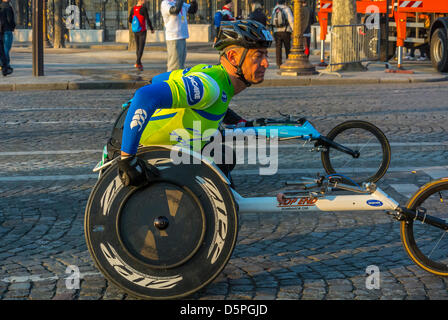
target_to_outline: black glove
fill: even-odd
[[[259,118],[254,120],[248,121],[247,120],[245,127],[250,127],[265,126],[266,124],[266,119],[264,118]]]
[[[139,186],[148,182],[153,178],[160,175],[159,170],[154,166],[150,164],[146,163],[141,159],[135,156],[130,156],[125,158],[118,160],[118,174],[122,182],[126,186]]]

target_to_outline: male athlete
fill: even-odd
[[[179,143],[170,136],[181,138],[175,131],[181,129],[189,132],[189,140],[182,142],[192,144],[193,138],[202,137],[203,131],[211,129],[217,129],[226,116],[229,121],[238,122],[242,118],[228,110],[229,103],[233,96],[241,92],[252,84],[257,84],[263,82],[265,72],[268,67],[267,50],[271,45],[273,38],[267,29],[261,24],[255,21],[239,21],[223,22],[214,46],[220,53],[220,65],[198,65],[191,68],[164,73],[153,78],[151,84],[137,90],[129,107],[124,124],[121,148],[121,157],[118,161],[118,169],[120,177],[125,185],[138,186],[153,175],[157,175],[157,169],[145,163],[135,156],[139,145],[173,145]],[[201,121],[201,132],[196,132],[192,129],[194,121]],[[202,146],[209,142],[203,139]]]

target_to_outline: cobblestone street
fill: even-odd
[[[84,235],[84,212],[89,194],[96,181],[96,175],[91,170],[101,158],[101,152],[123,103],[133,96],[132,90],[74,90],[70,91],[38,91],[2,92],[0,103],[0,133],[2,137],[0,150],[0,299],[41,299],[90,300],[133,299],[105,279],[95,266],[86,246]],[[341,299],[374,300],[407,299],[448,299],[448,279],[430,274],[416,266],[407,256],[400,239],[399,223],[383,212],[339,212],[319,213],[311,212],[272,214],[268,213],[241,214],[237,245],[229,262],[220,275],[209,285],[188,299],[250,300],[267,299]],[[392,148],[392,159],[389,171],[378,184],[387,194],[403,205],[416,189],[429,181],[448,175],[448,107],[446,83],[342,86],[266,87],[262,88],[252,87],[234,98],[231,108],[247,119],[272,116],[279,117],[279,112],[306,117],[324,134],[342,121],[354,119],[366,120],[378,126],[387,136]],[[273,176],[259,176],[256,165],[237,165],[233,174],[237,192],[243,196],[272,196],[283,187],[285,181],[305,175],[312,176],[323,171],[320,154],[308,152],[309,147],[287,141],[279,149],[280,174]],[[380,272],[380,289],[366,289],[366,267],[376,265]],[[67,266],[76,266],[81,273],[80,288],[68,289],[66,280],[71,274]]]

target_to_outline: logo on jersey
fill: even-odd
[[[182,73],[182,75],[184,75],[190,71],[191,69],[191,67],[187,67],[189,68],[184,69]]]
[[[222,100],[223,102],[227,102],[227,96],[225,92],[223,90],[222,95]]]
[[[142,128],[145,121],[147,117],[147,113],[145,110],[141,109],[137,109],[135,112],[130,125],[130,129],[132,129],[138,125],[139,127],[138,131],[140,131]]]
[[[190,106],[197,104],[202,98],[204,93],[204,87],[202,82],[199,77],[195,76],[186,76],[188,77],[183,77],[183,81],[185,86],[187,98],[187,101]]]

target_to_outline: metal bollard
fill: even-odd
[[[319,62],[318,66],[322,66],[325,67],[329,65],[325,62],[325,41],[323,40],[321,40],[320,60],[320,64]]]

